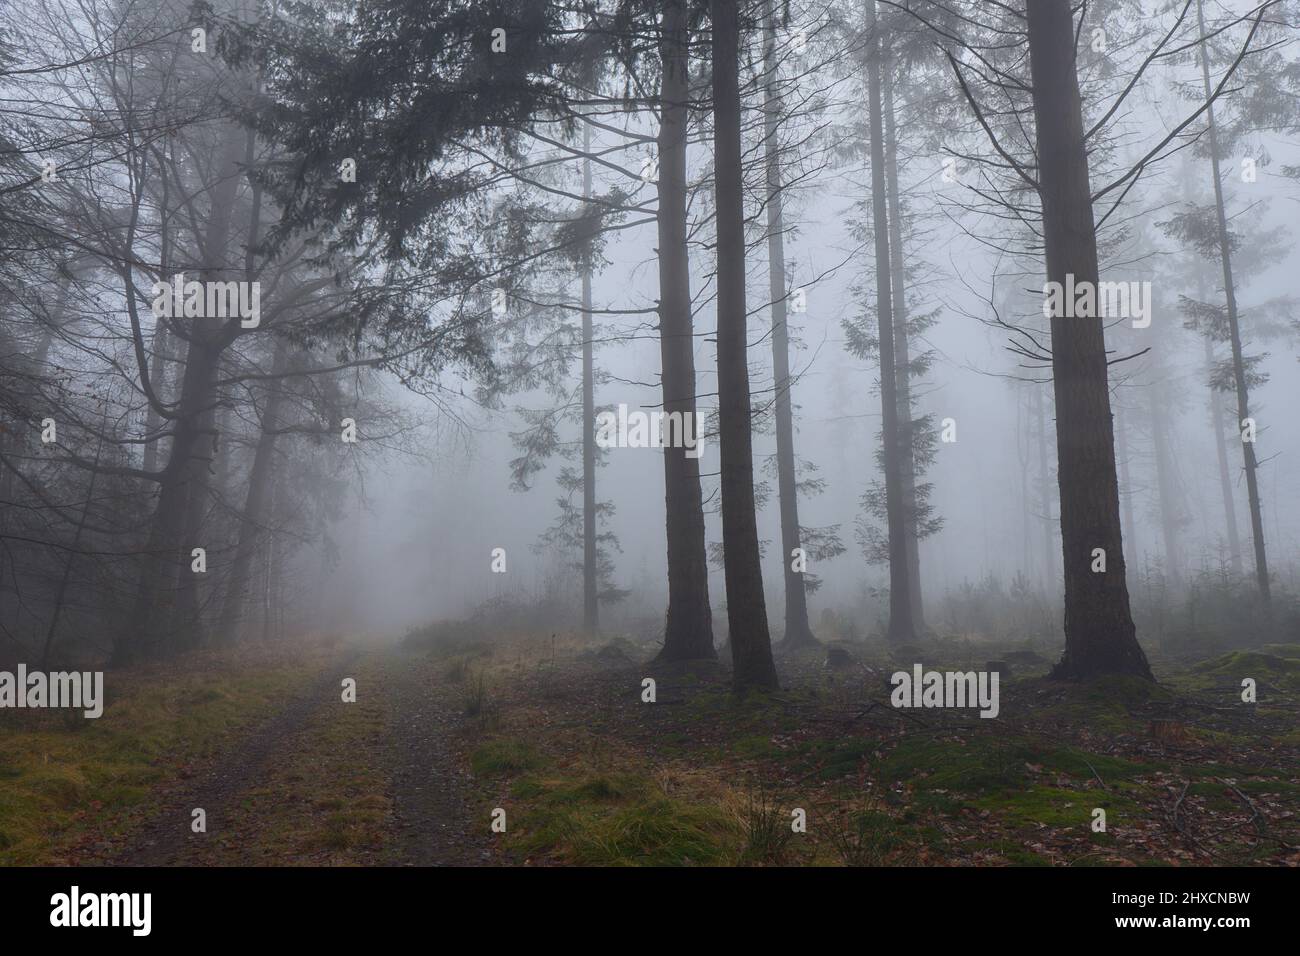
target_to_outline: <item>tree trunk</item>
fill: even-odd
[[[1122,506],[1122,529],[1124,536],[1126,561],[1137,566],[1140,556],[1139,540],[1132,506],[1134,490],[1131,478],[1131,455],[1128,441],[1129,431],[1126,420],[1124,404],[1117,402],[1115,406],[1116,423],[1115,428],[1118,454],[1119,482],[1119,490]]]
[[[878,33],[875,0],[867,0],[869,110],[871,131],[871,162],[875,256],[882,412],[882,438],[889,548],[890,594],[890,617],[887,636],[890,643],[905,643],[915,638],[912,610],[912,595],[902,483],[902,448],[899,424],[894,316],[891,285],[890,229],[888,219],[881,79],[881,45]]]
[[[764,0],[764,96],[769,284],[771,303],[775,425],[776,430],[778,483],[785,596],[785,625],[784,642],[789,648],[817,644],[808,622],[806,589],[803,574],[793,568],[795,550],[801,548],[793,426],[784,250],[784,219],[779,141],[779,122],[783,105],[776,86],[778,66],[775,55],[775,25],[772,0]]]
[[[208,505],[215,497],[212,487],[219,450],[219,434],[215,404],[215,373],[212,400],[199,417],[200,440],[195,443],[195,450],[189,462],[190,477],[186,488],[181,549],[183,560],[178,570],[171,624],[173,639],[181,647],[196,647],[204,641],[204,630],[201,612],[200,585],[206,583],[206,572],[201,576],[186,565],[194,548],[201,547],[206,550],[209,564],[217,551],[218,540],[205,536],[204,524]],[[216,361],[219,369],[219,356]]]
[[[1104,674],[1129,674],[1151,679],[1150,669],[1134,630],[1126,581],[1103,324],[1101,318],[1056,316],[1050,318],[1056,416],[1065,594],[1065,653],[1053,672],[1055,677],[1084,678]],[[1026,5],[1038,153],[1039,183],[1048,280],[1065,284],[1067,274],[1095,286],[1099,275],[1095,231],[1074,50],[1074,28],[1070,0],[1037,0]],[[1106,563],[1104,571],[1091,571],[1099,548]]]
[[[596,474],[592,293],[592,266],[589,245],[582,271],[582,321],[583,461],[583,519],[584,551],[583,574],[584,600],[584,631],[590,635],[598,632],[598,591],[599,579],[596,517]],[[589,154],[583,161],[583,199],[590,199],[592,187],[591,161]],[[584,126],[584,151],[590,154],[590,126]]]
[[[1246,380],[1232,266],[1230,245],[1221,177],[1217,129],[1213,106],[1206,108],[1221,261],[1230,338],[1237,406],[1237,429],[1245,428],[1244,421],[1250,417],[1248,388]],[[1256,578],[1261,598],[1267,610],[1271,600],[1270,581],[1263,530],[1262,510],[1258,486],[1257,461],[1254,443],[1242,440],[1242,446],[1253,540]],[[1205,41],[1205,26],[1201,0],[1197,0],[1198,23],[1201,46],[1201,61],[1203,85],[1207,101],[1211,98],[1208,58]]]
[[[1036,386],[1033,390],[1038,452],[1039,487],[1041,516],[1044,540],[1044,567],[1046,572],[1049,595],[1057,591],[1056,557],[1057,553],[1053,532],[1051,482],[1048,451],[1046,404],[1042,389]]]
[[[702,425],[696,410],[693,321],[687,241],[687,185],[686,162],[689,92],[687,19],[685,0],[664,0],[660,42],[662,63],[661,124],[658,136],[658,206],[659,312],[664,412],[689,415],[699,430]],[[704,517],[702,508],[699,459],[687,457],[685,448],[665,447],[664,460],[668,583],[669,597],[661,661],[716,659],[709,599]]]
[[[273,377],[262,418],[262,432],[257,443],[249,476],[245,502],[242,510],[235,553],[227,583],[217,634],[222,641],[233,641],[238,635],[243,610],[248,603],[248,591],[252,577],[253,563],[267,524],[269,499],[274,467],[274,457],[282,396],[281,381]],[[277,339],[271,371],[272,376],[283,376],[288,364],[288,345],[284,339]]]
[[[1230,475],[1225,437],[1222,399],[1219,393],[1211,387],[1209,398],[1211,423],[1215,438],[1217,467],[1225,517],[1225,527],[1228,543],[1231,566],[1234,575],[1240,577],[1243,569],[1240,541],[1235,511],[1234,494]],[[1212,372],[1214,363],[1213,347],[1209,337],[1203,337],[1207,377]]]
[[[733,660],[733,679],[736,687],[777,688],[778,682],[770,644],[756,522],[753,481],[751,401],[748,370],[744,216],[738,54],[739,30],[738,0],[711,0],[716,222],[717,236],[717,344],[721,502],[729,637]]]
[[[1182,558],[1179,545],[1177,494],[1173,460],[1169,446],[1170,440],[1169,432],[1170,424],[1165,404],[1164,382],[1157,382],[1147,388],[1156,466],[1163,546],[1165,553],[1165,572],[1169,586],[1174,589],[1180,589],[1183,581]]]
[[[222,328],[202,319],[189,327],[189,339],[170,456],[161,478],[158,502],[152,519],[131,614],[114,644],[113,662],[120,665],[163,647],[159,624],[164,603],[174,610],[190,607],[192,591],[191,549],[205,546],[203,542],[186,539],[193,530],[193,510],[205,504],[210,459],[200,439],[211,441],[217,374],[221,353],[227,343]],[[203,281],[216,280],[222,271],[238,184],[241,140],[231,134],[226,150],[215,166],[218,178],[211,190],[209,221],[204,244],[208,262],[199,277]]]
[[[898,183],[897,141],[893,92],[893,62],[886,61],[883,79],[885,151],[891,268],[891,297],[894,319],[895,360],[899,431],[900,463],[904,526],[904,546],[907,554],[909,593],[913,630],[919,634],[925,631],[919,556],[919,516],[916,483],[916,470],[914,412],[910,389],[910,349],[903,246],[901,204]]]

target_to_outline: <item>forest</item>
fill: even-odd
[[[0,866],[1278,867],[1300,865],[1300,249],[1300,8],[1284,0],[0,0]]]

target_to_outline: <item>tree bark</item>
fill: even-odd
[[[200,439],[212,437],[211,421],[215,405],[217,372],[221,353],[228,343],[223,329],[206,319],[191,326],[171,449],[160,483],[159,496],[145,548],[132,612],[114,644],[113,663],[124,664],[163,647],[159,613],[165,600],[174,610],[189,606],[190,599],[185,592],[193,586],[190,551],[205,544],[185,538],[192,529],[192,508],[205,504],[210,457],[206,455]],[[210,191],[210,213],[205,239],[206,266],[199,276],[203,282],[217,279],[223,269],[233,207],[237,194],[241,140],[233,134],[227,138],[227,147],[215,166],[218,178]],[[171,646],[182,645],[174,634]]]
[[[894,319],[901,483],[904,524],[904,543],[908,565],[909,598],[913,630],[921,634],[927,630],[924,619],[919,557],[918,508],[916,481],[915,433],[910,383],[910,348],[903,248],[901,204],[898,183],[897,141],[893,92],[893,63],[889,61],[883,71],[884,117],[891,271],[891,297]]]
[[[778,681],[771,651],[758,541],[753,484],[751,399],[748,370],[744,216],[738,54],[739,30],[738,0],[711,0],[716,222],[717,234],[717,347],[722,520],[729,637],[733,660],[733,680],[737,688],[777,688]]]
[[[871,129],[871,162],[873,213],[882,413],[882,437],[888,538],[889,542],[890,610],[887,638],[892,643],[904,643],[916,638],[911,610],[912,600],[903,495],[894,320],[885,153],[882,113],[881,49],[875,0],[867,0],[869,118]]]
[[[784,249],[784,215],[779,141],[779,123],[783,105],[776,86],[778,65],[775,54],[775,24],[772,0],[764,0],[764,116],[769,276],[771,305],[775,424],[777,447],[777,468],[785,599],[785,629],[783,641],[789,648],[818,644],[812,633],[807,615],[807,594],[802,573],[793,569],[793,555],[801,546],[793,425]]]
[[[1119,481],[1119,490],[1122,507],[1122,529],[1124,536],[1126,561],[1137,566],[1140,558],[1139,540],[1132,506],[1134,490],[1131,478],[1131,454],[1128,440],[1129,432],[1127,425],[1124,405],[1116,402],[1115,409],[1116,422],[1115,429],[1118,455]]]
[[[658,138],[658,250],[660,297],[659,306],[663,412],[687,415],[700,428],[696,404],[693,321],[687,241],[687,187],[686,160],[689,96],[686,0],[664,0],[660,39],[662,64],[661,123]],[[677,662],[698,659],[717,659],[713,641],[699,459],[687,457],[685,448],[665,447],[664,456],[668,584],[669,598],[661,660]]]
[[[1105,674],[1127,674],[1152,679],[1148,661],[1136,638],[1126,581],[1103,324],[1101,318],[1056,316],[1051,317],[1052,366],[1057,418],[1057,438],[1065,592],[1065,653],[1053,672],[1055,677],[1084,678]],[[1068,273],[1078,282],[1097,283],[1099,274],[1095,230],[1074,52],[1074,26],[1070,0],[1035,0],[1026,7],[1038,151],[1039,191],[1042,207],[1047,279],[1064,284]],[[1094,549],[1103,549],[1105,571],[1093,572]]]
[[[599,580],[596,517],[596,472],[592,284],[592,266],[589,246],[581,275],[582,314],[583,470],[583,545],[584,631],[589,634],[598,633],[598,588]],[[588,154],[583,161],[583,199],[590,199],[592,188],[591,162]],[[584,151],[590,154],[590,126],[584,126]]]
[[[1053,535],[1051,480],[1049,467],[1046,404],[1041,388],[1035,387],[1033,391],[1034,397],[1034,411],[1038,444],[1038,462],[1040,503],[1044,542],[1044,567],[1046,572],[1049,594],[1056,591],[1058,580],[1056,566],[1057,551]]]
[[[1235,510],[1234,494],[1230,475],[1224,429],[1224,419],[1221,395],[1211,387],[1209,397],[1211,423],[1215,438],[1217,467],[1225,519],[1225,529],[1228,542],[1230,565],[1234,575],[1241,576],[1243,568],[1240,540]],[[1207,377],[1212,372],[1214,363],[1213,347],[1209,337],[1203,337]]]
[[[243,611],[248,603],[248,591],[252,577],[253,565],[267,522],[280,408],[283,398],[279,376],[283,375],[288,365],[288,346],[284,339],[278,339],[275,347],[268,396],[262,418],[262,427],[249,475],[245,501],[241,514],[235,554],[228,579],[217,634],[221,640],[228,642],[237,638]]]
[[[1249,401],[1233,275],[1231,252],[1221,177],[1218,136],[1213,104],[1207,106],[1207,120],[1221,262],[1232,357],[1237,408],[1237,428],[1242,430],[1246,419],[1250,418]],[[1254,443],[1242,440],[1242,446],[1253,542],[1256,580],[1261,598],[1267,610],[1271,601],[1270,581],[1263,529],[1262,509],[1258,487],[1257,460]],[[1205,25],[1201,0],[1197,0],[1197,8],[1203,85],[1207,103],[1212,95],[1205,37]]]
[[[1165,574],[1170,587],[1180,589],[1183,581],[1182,556],[1179,546],[1178,514],[1176,485],[1173,471],[1174,465],[1169,444],[1170,423],[1165,405],[1164,382],[1157,382],[1148,387],[1148,399],[1155,456],[1161,521],[1162,541],[1165,553]]]

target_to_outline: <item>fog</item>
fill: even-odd
[[[919,545],[928,618],[935,628],[966,634],[969,623],[945,614],[946,598],[991,576],[1008,588],[1019,574],[1050,601],[1059,630],[1060,583],[1043,546],[1045,526],[1059,552],[1059,530],[1037,504],[1039,481],[1029,393],[1038,388],[1050,402],[1049,376],[1007,350],[1007,331],[989,327],[992,296],[1021,293],[1026,314],[1040,302],[1036,276],[1008,275],[1004,259],[952,226],[933,228],[923,258],[934,271],[918,298],[940,314],[921,344],[936,356],[920,383],[917,413],[955,419],[957,441],[942,444],[928,477],[943,528]],[[417,462],[389,458],[366,479],[367,505],[353,508],[332,532],[358,555],[335,569],[321,589],[330,597],[322,622],[346,620],[374,635],[391,635],[436,619],[459,619],[490,598],[537,596],[558,575],[575,584],[574,555],[538,547],[538,538],[556,517],[555,463],[538,475],[527,492],[511,490],[509,461],[518,454],[509,435],[522,427],[513,407],[541,407],[547,399],[535,393],[518,396],[510,409],[494,413],[467,401],[457,407],[459,422]],[[853,532],[867,483],[879,477],[879,369],[846,353],[841,319],[874,307],[854,286],[870,280],[870,254],[850,234],[851,172],[834,170],[799,195],[797,219],[786,244],[796,286],[807,279],[807,313],[790,316],[798,456],[817,465],[826,490],[800,501],[803,525],[839,526],[847,551],[809,569],[825,582],[808,601],[814,628],[824,608],[843,615],[866,615],[864,630],[879,634],[888,567],[868,562]],[[1189,576],[1222,571],[1229,562],[1201,342],[1173,307],[1182,287],[1157,278],[1151,327],[1119,331],[1125,352],[1151,351],[1113,369],[1112,400],[1128,413],[1129,482],[1121,486],[1130,576],[1164,574],[1159,492],[1145,391],[1153,382],[1169,387],[1181,558]],[[650,448],[613,449],[598,474],[599,495],[617,507],[608,526],[619,538],[615,583],[633,592],[624,606],[607,609],[614,630],[650,641],[661,628],[666,592],[662,451]],[[1290,337],[1259,343],[1267,382],[1251,393],[1266,459],[1261,490],[1273,572],[1294,589],[1300,552],[1300,433],[1293,414],[1300,404],[1295,332]],[[638,321],[598,315],[598,406],[658,407],[659,347]],[[619,237],[593,284],[596,309],[651,309],[656,302],[653,225]],[[1295,191],[1270,170],[1300,161],[1295,145],[1273,141],[1266,146],[1274,164],[1242,195],[1233,225],[1266,232],[1294,222]],[[749,272],[751,379],[758,401],[770,401],[772,386],[766,268],[761,260]],[[768,613],[777,622],[783,603],[775,481],[766,479],[773,493],[759,513]],[[1242,306],[1295,295],[1300,252],[1288,238],[1280,260],[1252,279]],[[696,356],[702,412],[716,402],[712,299],[696,297]],[[1181,175],[1176,158],[1168,175],[1152,175],[1131,202],[1135,219],[1151,223],[1170,214],[1162,194]],[[720,541],[716,438],[703,457],[709,542]],[[386,378],[388,392],[417,418],[439,414]],[[1231,459],[1237,522],[1249,534],[1240,463]],[[776,451],[770,424],[754,441],[757,466]],[[713,566],[709,582],[716,613],[724,606],[722,570]],[[508,573],[491,573],[491,550],[507,549]],[[1157,253],[1134,275],[1157,275],[1162,265]],[[697,164],[709,161],[706,145],[691,149]],[[1134,123],[1156,122],[1153,114],[1139,114]]]

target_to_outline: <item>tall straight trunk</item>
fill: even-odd
[[[1162,537],[1165,556],[1165,571],[1168,584],[1173,588],[1180,588],[1183,580],[1182,557],[1179,546],[1177,494],[1173,460],[1170,448],[1170,422],[1165,404],[1164,383],[1158,381],[1147,389],[1156,467]]]
[[[1022,514],[1022,546],[1020,567],[1026,574],[1034,565],[1031,550],[1031,533],[1030,528],[1032,515],[1029,472],[1029,448],[1017,441],[1017,455],[1020,478],[1020,497],[1026,506]],[[1016,430],[1017,435],[1026,435],[1025,420],[1025,404],[1026,394],[1024,388],[1016,390],[1017,415]]]
[[[916,482],[915,434],[910,383],[910,367],[911,363],[902,232],[902,217],[898,178],[897,140],[893,91],[894,67],[890,59],[884,65],[883,78],[885,150],[891,269],[891,298],[894,320],[895,360],[899,434],[901,485],[903,503],[904,541],[908,566],[909,600],[914,631],[921,633],[925,630],[919,558],[919,515]]]
[[[1036,425],[1040,504],[1044,543],[1044,567],[1047,577],[1049,593],[1057,589],[1058,584],[1056,556],[1057,552],[1054,541],[1052,514],[1052,486],[1049,468],[1046,405],[1042,389],[1035,387],[1033,391],[1034,399],[1033,406]]]
[[[660,39],[662,64],[661,123],[658,138],[658,209],[659,311],[664,413],[679,413],[698,425],[692,308],[687,240],[687,137],[689,98],[687,0],[664,0]],[[668,587],[669,595],[661,660],[715,659],[700,479],[699,459],[687,457],[685,447],[664,447],[664,459]]]
[[[1241,576],[1243,568],[1242,554],[1235,510],[1234,494],[1229,470],[1222,399],[1218,391],[1210,388],[1209,403],[1211,423],[1215,438],[1217,467],[1225,519],[1225,528],[1228,542],[1230,563],[1234,575]],[[1207,377],[1212,371],[1214,364],[1213,346],[1209,337],[1205,335],[1203,339]]]
[[[771,651],[757,532],[753,480],[751,401],[748,370],[744,216],[738,50],[739,34],[738,0],[711,0],[716,222],[717,236],[717,342],[721,503],[729,637],[733,660],[733,680],[737,687],[777,688],[778,681]]]
[[[1125,408],[1121,402],[1115,405],[1116,422],[1115,429],[1118,455],[1119,481],[1119,490],[1122,507],[1122,529],[1124,536],[1126,561],[1136,566],[1140,555],[1139,542],[1132,504],[1134,492],[1131,476],[1131,455],[1128,441],[1129,431],[1126,421]]]
[[[1248,388],[1246,379],[1232,267],[1231,251],[1221,177],[1217,128],[1213,106],[1207,107],[1207,120],[1221,262],[1231,347],[1237,408],[1237,428],[1244,428],[1244,421],[1250,417]],[[1269,575],[1263,530],[1262,510],[1258,486],[1257,461],[1254,442],[1242,440],[1242,446],[1253,541],[1256,579],[1261,598],[1267,608],[1271,600]],[[1211,90],[1202,1],[1197,0],[1198,25],[1200,38],[1203,88],[1208,103],[1211,96]]]
[[[779,125],[783,104],[776,86],[778,66],[775,55],[776,32],[772,0],[764,0],[764,97],[769,283],[771,305],[778,485],[785,594],[785,645],[792,647],[817,644],[808,622],[807,594],[802,573],[794,569],[794,554],[801,546],[794,447],[784,248],[784,223],[782,181],[780,165]]]
[[[254,560],[268,521],[270,491],[273,475],[279,415],[283,397],[280,380],[274,377],[283,375],[288,365],[288,343],[278,338],[272,362],[272,378],[266,404],[262,417],[262,431],[257,444],[249,476],[245,501],[241,514],[235,553],[227,583],[217,634],[223,641],[230,641],[237,637],[244,609],[247,605]]]
[[[891,643],[903,643],[915,638],[902,480],[902,444],[900,435],[891,264],[885,153],[882,112],[881,49],[875,0],[867,0],[869,116],[871,131],[871,166],[882,415],[882,442],[889,549],[890,595],[890,617],[887,636]]]
[[[592,301],[592,264],[589,246],[582,270],[582,331],[583,453],[583,544],[584,630],[591,635],[598,631],[598,585],[599,579],[597,546],[595,421]],[[587,155],[583,162],[583,199],[590,199],[592,188],[591,156]],[[584,151],[590,154],[590,126],[584,128]]]
[[[1126,581],[1103,324],[1101,318],[1055,316],[1051,317],[1051,344],[1056,413],[1065,595],[1065,653],[1053,672],[1056,677],[1081,678],[1117,672],[1152,679],[1148,661],[1136,638]],[[1035,0],[1026,7],[1038,151],[1039,193],[1041,199],[1048,280],[1065,284],[1067,273],[1077,282],[1097,283],[1099,276],[1095,231],[1074,50],[1074,26],[1070,0]],[[1094,573],[1095,549],[1101,549],[1106,570]]]

